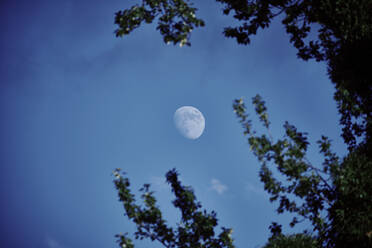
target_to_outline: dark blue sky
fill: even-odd
[[[103,1],[17,1],[3,0],[0,4],[0,149],[1,172],[0,176],[1,220],[0,247],[76,248],[85,247],[116,247],[114,235],[120,232],[132,232],[133,227],[124,216],[113,185],[111,172],[118,167],[129,173],[135,193],[144,182],[152,184],[167,219],[174,224],[179,216],[170,203],[173,197],[168,186],[164,184],[164,174],[173,167],[177,168],[185,185],[192,185],[198,198],[207,210],[216,210],[221,224],[234,229],[233,236],[237,247],[259,247],[265,243],[269,234],[268,227],[273,220],[288,223],[289,215],[278,216],[275,212],[275,204],[271,204],[258,177],[259,164],[249,149],[241,127],[232,110],[232,100],[245,96],[248,106],[252,97],[259,93],[267,103],[274,137],[283,137],[283,122],[288,121],[309,134],[311,145],[308,157],[315,165],[321,162],[315,141],[323,134],[334,140],[334,148],[340,154],[346,153],[340,135],[336,105],[332,98],[334,89],[326,74],[325,64],[298,60],[283,28],[276,21],[268,30],[260,31],[249,46],[238,46],[234,40],[223,38],[222,29],[232,21],[221,14],[221,6],[213,1],[196,3],[200,15],[206,22],[206,27],[192,32],[191,47],[166,46],[152,25],[143,26],[124,39],[114,38],[114,12],[131,5],[130,1],[119,0]],[[176,109],[184,105],[196,106],[203,114],[207,122],[204,133],[198,140],[187,140],[178,133],[173,124],[173,115]],[[157,243],[137,242],[138,247],[161,247]]]

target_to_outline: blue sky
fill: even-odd
[[[308,157],[315,165],[321,162],[315,142],[322,135],[328,135],[334,142],[334,150],[345,155],[345,147],[341,140],[336,105],[332,98],[334,89],[326,74],[326,64],[299,61],[280,22],[274,22],[268,30],[260,31],[249,46],[238,46],[234,40],[223,38],[222,28],[232,22],[230,18],[221,15],[221,6],[213,1],[195,3],[200,15],[206,22],[206,28],[194,30],[191,39],[192,47],[181,47],[163,44],[161,37],[151,25],[144,26],[122,39],[114,38],[114,12],[129,6],[132,1],[14,1],[6,0],[0,2],[0,116],[0,156],[1,166],[0,183],[1,209],[0,214],[1,224],[0,247],[76,248],[81,247],[116,247],[114,235],[120,232],[131,232],[135,227],[125,218],[112,181],[112,169],[119,167],[128,173],[135,193],[145,183],[151,183],[166,218],[174,225],[180,214],[172,208],[170,188],[164,184],[164,174],[174,166],[180,173],[182,182],[193,187],[204,208],[216,211],[221,225],[234,228],[233,238],[237,247],[260,247],[265,243],[269,234],[268,227],[272,220],[287,224],[290,216],[278,216],[275,212],[276,204],[271,204],[258,177],[259,164],[249,149],[246,139],[232,109],[232,100],[245,96],[248,107],[252,97],[259,93],[267,103],[274,137],[282,137],[284,121],[288,121],[309,134],[311,145]],[[188,140],[179,134],[173,124],[173,115],[176,109],[185,105],[196,106],[205,115],[206,125],[203,135],[198,140]],[[161,244],[137,241],[137,247],[160,247]]]

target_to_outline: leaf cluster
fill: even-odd
[[[139,27],[143,22],[150,24],[157,18],[158,23],[156,28],[163,37],[164,42],[168,44],[172,42],[175,45],[179,43],[181,47],[185,45],[191,46],[189,41],[191,32],[195,27],[204,26],[204,21],[195,17],[195,13],[197,9],[193,7],[191,3],[183,0],[142,0],[142,5],[137,4],[128,9],[116,12],[115,17],[115,23],[120,27],[114,31],[117,37],[127,35],[135,29]]]
[[[372,174],[372,162],[363,149],[357,149],[345,157],[340,167],[340,175],[334,180],[335,190],[337,197],[334,203],[328,212],[329,219],[332,227],[327,234],[329,239],[334,241],[334,247],[358,247],[362,248],[372,247],[372,182],[371,178]]]
[[[265,186],[266,191],[271,194],[270,201],[279,201],[278,214],[287,211],[296,213],[303,218],[310,220],[316,231],[323,232],[325,227],[325,220],[321,216],[321,212],[324,208],[325,204],[330,204],[334,198],[333,193],[333,189],[321,174],[325,171],[337,172],[338,157],[329,150],[330,142],[324,137],[319,143],[323,152],[328,154],[328,158],[327,163],[325,163],[322,171],[311,165],[305,156],[308,144],[306,133],[301,133],[292,125],[287,122],[284,124],[285,134],[284,138],[274,142],[272,138],[264,134],[259,136],[252,129],[251,122],[247,122],[248,117],[243,99],[235,100],[233,107],[244,128],[244,132],[248,137],[248,141],[251,149],[261,163],[260,177]],[[265,104],[261,97],[257,95],[252,101],[258,115],[264,126],[269,129]],[[269,166],[270,162],[274,162],[278,171],[286,177],[287,185],[275,178],[272,171]],[[301,204],[289,198],[290,193],[303,200]],[[295,217],[291,221],[291,226],[295,226],[300,220]]]
[[[234,110],[243,128],[251,149],[261,163],[260,178],[264,185],[265,190],[271,195],[270,200],[279,202],[277,213],[289,212],[295,214],[290,224],[291,227],[304,220],[310,221],[317,236],[319,244],[324,244],[328,247],[336,247],[347,242],[360,245],[357,247],[370,247],[372,240],[367,234],[372,230],[372,200],[371,196],[372,182],[370,178],[372,171],[371,161],[362,149],[351,153],[342,161],[338,157],[331,149],[331,141],[323,135],[318,142],[320,152],[325,157],[321,167],[312,165],[306,157],[307,148],[309,144],[306,134],[298,131],[295,127],[287,122],[284,125],[285,134],[283,138],[276,141],[270,136],[258,134],[252,127],[252,123],[247,113],[245,104],[242,99],[236,99],[233,105]],[[269,131],[269,124],[265,104],[261,97],[258,95],[251,99],[257,114],[264,127]],[[281,226],[274,222],[270,227],[273,237],[281,236]],[[273,168],[287,180],[279,180],[274,175]]]
[[[282,23],[290,37],[290,41],[298,50],[298,56],[305,60],[313,58],[318,61],[327,60],[335,56],[337,49],[345,43],[353,43],[371,37],[372,29],[372,19],[370,14],[372,9],[371,1],[367,0],[318,0],[314,1],[292,0],[276,0],[272,1],[258,0],[251,1],[243,0],[216,0],[224,5],[223,13],[226,15],[233,13],[233,17],[241,22],[241,25],[236,27],[227,27],[224,32],[227,37],[231,37],[236,39],[238,43],[245,44],[250,44],[250,36],[255,35],[258,29],[268,27],[273,18],[280,15],[283,16]],[[314,27],[315,23],[320,27],[317,30],[318,36],[317,40],[305,41]]]
[[[261,248],[282,248],[286,247],[305,248],[314,248],[318,247],[318,243],[316,239],[314,239],[311,235],[307,234],[299,234],[285,235],[281,234],[274,237],[270,238],[266,245]]]
[[[304,60],[314,59],[318,61],[326,61],[328,65],[328,73],[336,88],[335,98],[341,117],[340,123],[343,127],[343,137],[350,150],[356,149],[358,137],[365,137],[368,142],[372,136],[372,73],[368,62],[372,56],[372,1],[368,0],[317,0],[313,1],[295,0],[276,0],[272,1],[260,0],[249,1],[245,0],[216,0],[224,5],[223,13],[227,15],[233,12],[233,17],[241,22],[238,27],[227,27],[224,31],[225,36],[233,38],[240,44],[249,44],[251,36],[256,34],[259,28],[263,29],[269,27],[271,21],[277,16],[282,16],[282,23],[290,37],[290,41],[297,50],[298,57]],[[317,32],[317,39],[310,39],[310,34]]]
[[[176,198],[172,204],[181,211],[182,217],[176,228],[169,227],[162,215],[152,191],[150,191],[150,184],[145,184],[141,189],[144,206],[136,205],[134,196],[131,192],[129,179],[125,177],[125,173],[121,173],[119,168],[114,171],[114,183],[118,192],[119,199],[123,204],[126,215],[136,226],[137,230],[134,235],[136,239],[141,239],[148,238],[154,241],[160,242],[164,247],[171,248],[234,248],[232,236],[231,238],[232,229],[222,227],[222,230],[217,236],[214,230],[218,224],[215,211],[209,213],[205,210],[201,210],[201,203],[196,201],[196,198],[191,187],[183,186],[178,179],[178,175],[175,169],[169,171],[166,175],[167,182],[171,185],[172,191]],[[118,234],[116,236],[121,247],[126,248],[134,248],[133,241],[124,234]]]

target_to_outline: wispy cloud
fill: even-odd
[[[215,191],[219,194],[221,195],[222,194],[228,189],[226,185],[222,184],[218,179],[213,178],[211,181],[211,189]]]
[[[250,183],[247,183],[245,187],[245,190],[251,193],[257,194],[258,195],[262,195],[262,196],[266,195],[266,193],[263,188],[256,186]]]
[[[150,179],[150,182],[149,182],[153,188],[154,189],[158,191],[163,190],[168,188],[169,186],[166,182],[166,181],[165,177],[156,176],[152,176]]]
[[[53,238],[49,236],[47,236],[45,240],[46,247],[49,248],[67,248],[61,244],[56,240]]]

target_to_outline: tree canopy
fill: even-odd
[[[320,153],[325,157],[321,166],[313,165],[306,156],[307,149],[309,144],[306,133],[298,131],[296,127],[286,122],[284,126],[285,134],[284,138],[276,140],[269,135],[270,124],[265,103],[259,95],[251,99],[259,119],[267,130],[267,134],[259,134],[253,128],[244,103],[242,99],[235,100],[233,107],[242,125],[251,149],[261,164],[259,176],[264,185],[266,191],[271,195],[270,201],[278,201],[279,205],[276,211],[280,214],[286,211],[295,214],[290,224],[291,227],[305,220],[310,222],[317,237],[318,242],[326,247],[368,247],[372,246],[372,240],[369,233],[372,229],[372,181],[370,177],[372,173],[372,162],[365,153],[363,149],[351,151],[342,161],[331,149],[331,142],[325,135],[318,141]],[[274,223],[270,228],[274,236],[281,236],[281,225]],[[279,181],[274,170],[285,176],[286,180]]]
[[[317,241],[311,236],[307,234],[293,234],[291,235],[278,235],[271,238],[269,240],[262,248],[276,248],[287,247],[306,248],[314,248],[318,247]]]
[[[136,204],[134,195],[131,192],[129,179],[125,177],[125,173],[120,173],[120,169],[115,169],[114,174],[115,179],[114,181],[120,200],[123,204],[127,217],[135,223],[137,227],[135,234],[136,239],[150,238],[149,239],[160,242],[164,247],[171,248],[175,247],[180,248],[202,247],[209,248],[234,248],[232,237],[231,238],[232,229],[222,227],[221,233],[217,236],[214,230],[218,223],[215,211],[209,213],[205,210],[202,211],[200,201],[198,203],[191,187],[183,186],[178,179],[178,174],[175,169],[169,171],[166,175],[167,182],[171,185],[172,191],[176,198],[172,204],[181,211],[181,219],[177,224],[175,229],[169,226],[163,218],[152,191],[150,191],[150,184],[145,184],[141,189],[142,193],[141,197],[144,202],[144,207]],[[125,234],[120,234],[116,236],[121,247],[126,248],[133,248],[134,246],[131,239]]]

